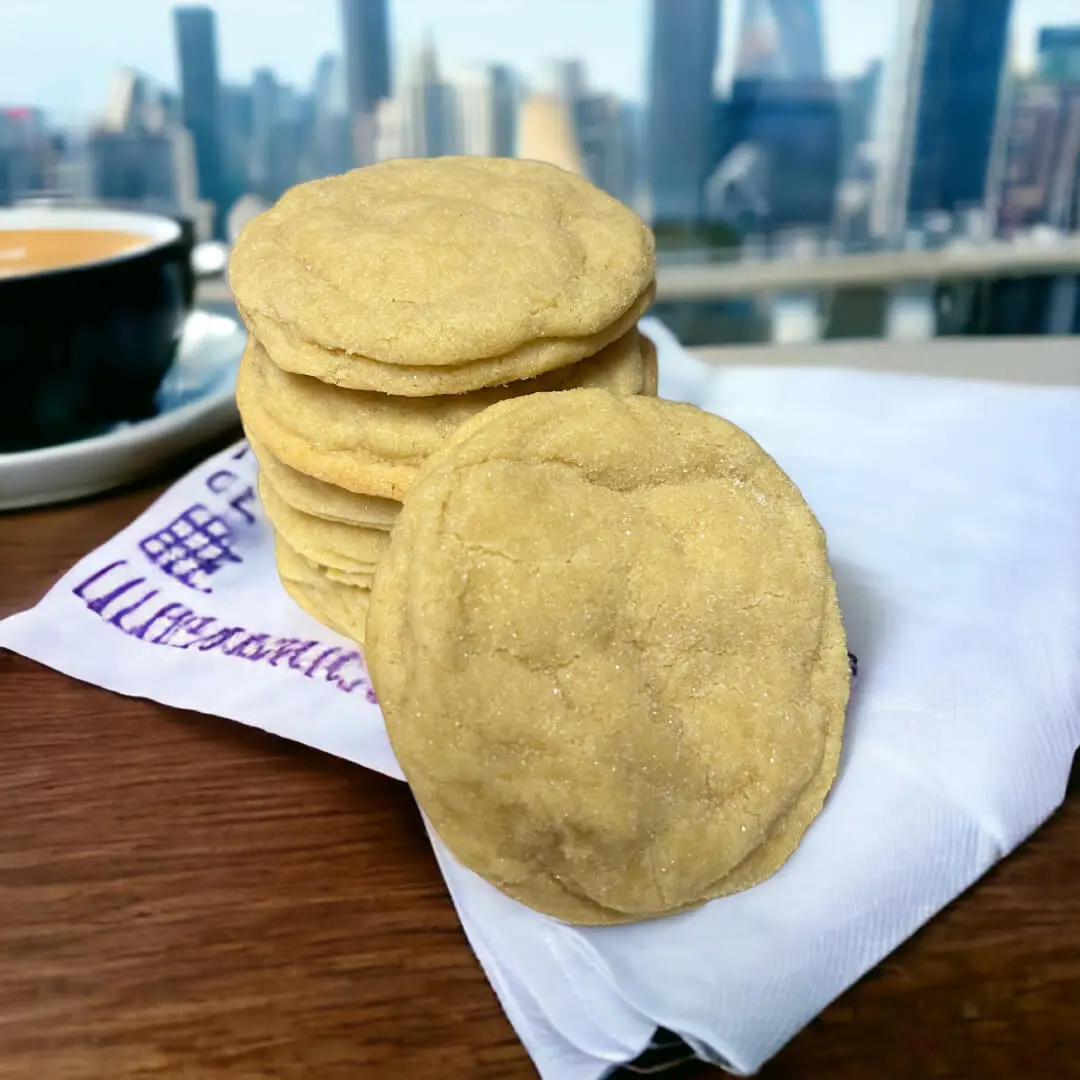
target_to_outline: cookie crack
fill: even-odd
[[[566,557],[548,556],[525,560],[517,558],[495,546],[491,546],[477,541],[468,541],[452,530],[447,530],[448,537],[454,541],[466,551],[476,554],[488,555],[505,561],[517,567],[545,564],[553,564],[569,566],[574,558],[572,554]]]
[[[535,675],[551,675],[566,670],[579,661],[583,654],[579,652],[565,660],[557,660],[535,661],[523,655],[504,645],[493,644],[487,647],[493,653],[511,658],[525,670]],[[559,686],[560,695],[563,687]]]

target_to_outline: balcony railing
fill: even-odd
[[[787,293],[937,283],[1080,274],[1080,236],[1068,236],[1049,242],[1033,238],[1008,242],[992,241],[969,246],[957,246],[931,251],[872,252],[773,259],[661,266],[658,282],[658,301],[667,302],[737,298]]]
[[[1065,334],[1080,334],[1080,235],[1045,240],[1034,238],[925,251],[867,252],[692,264],[660,262],[656,311],[688,345],[804,344],[841,339],[929,340],[936,337]],[[232,305],[224,278],[202,280],[199,303],[221,309]]]

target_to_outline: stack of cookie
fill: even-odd
[[[540,162],[467,157],[392,161],[296,187],[246,227],[233,250],[229,281],[250,334],[236,389],[243,422],[261,466],[260,493],[275,534],[278,568],[287,591],[317,619],[362,643],[371,579],[402,501],[427,457],[462,423],[502,399],[546,391],[595,386],[621,396],[657,393],[656,351],[636,326],[655,295],[652,233],[634,213],[581,178]]]

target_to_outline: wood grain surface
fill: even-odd
[[[513,1078],[536,1076],[465,941],[404,785],[227,721],[111,695],[4,652],[0,657],[0,1076],[7,1080],[232,1080],[236,1078]],[[1074,796],[1038,835],[832,1006],[765,1068],[766,1080],[1080,1077],[1080,799]],[[28,606],[70,565],[133,518],[159,492],[162,484],[57,509],[0,515],[0,616]],[[682,1076],[718,1075],[694,1065]]]

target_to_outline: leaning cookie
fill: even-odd
[[[794,484],[753,440],[734,425],[691,406],[582,389],[497,404],[456,431],[427,463],[406,501],[376,575],[367,622],[367,660],[398,761],[435,830],[458,859],[504,892],[541,912],[578,924],[618,923],[681,911],[763,881],[788,859],[822,806],[837,770],[849,685],[845,639],[822,530]]]

